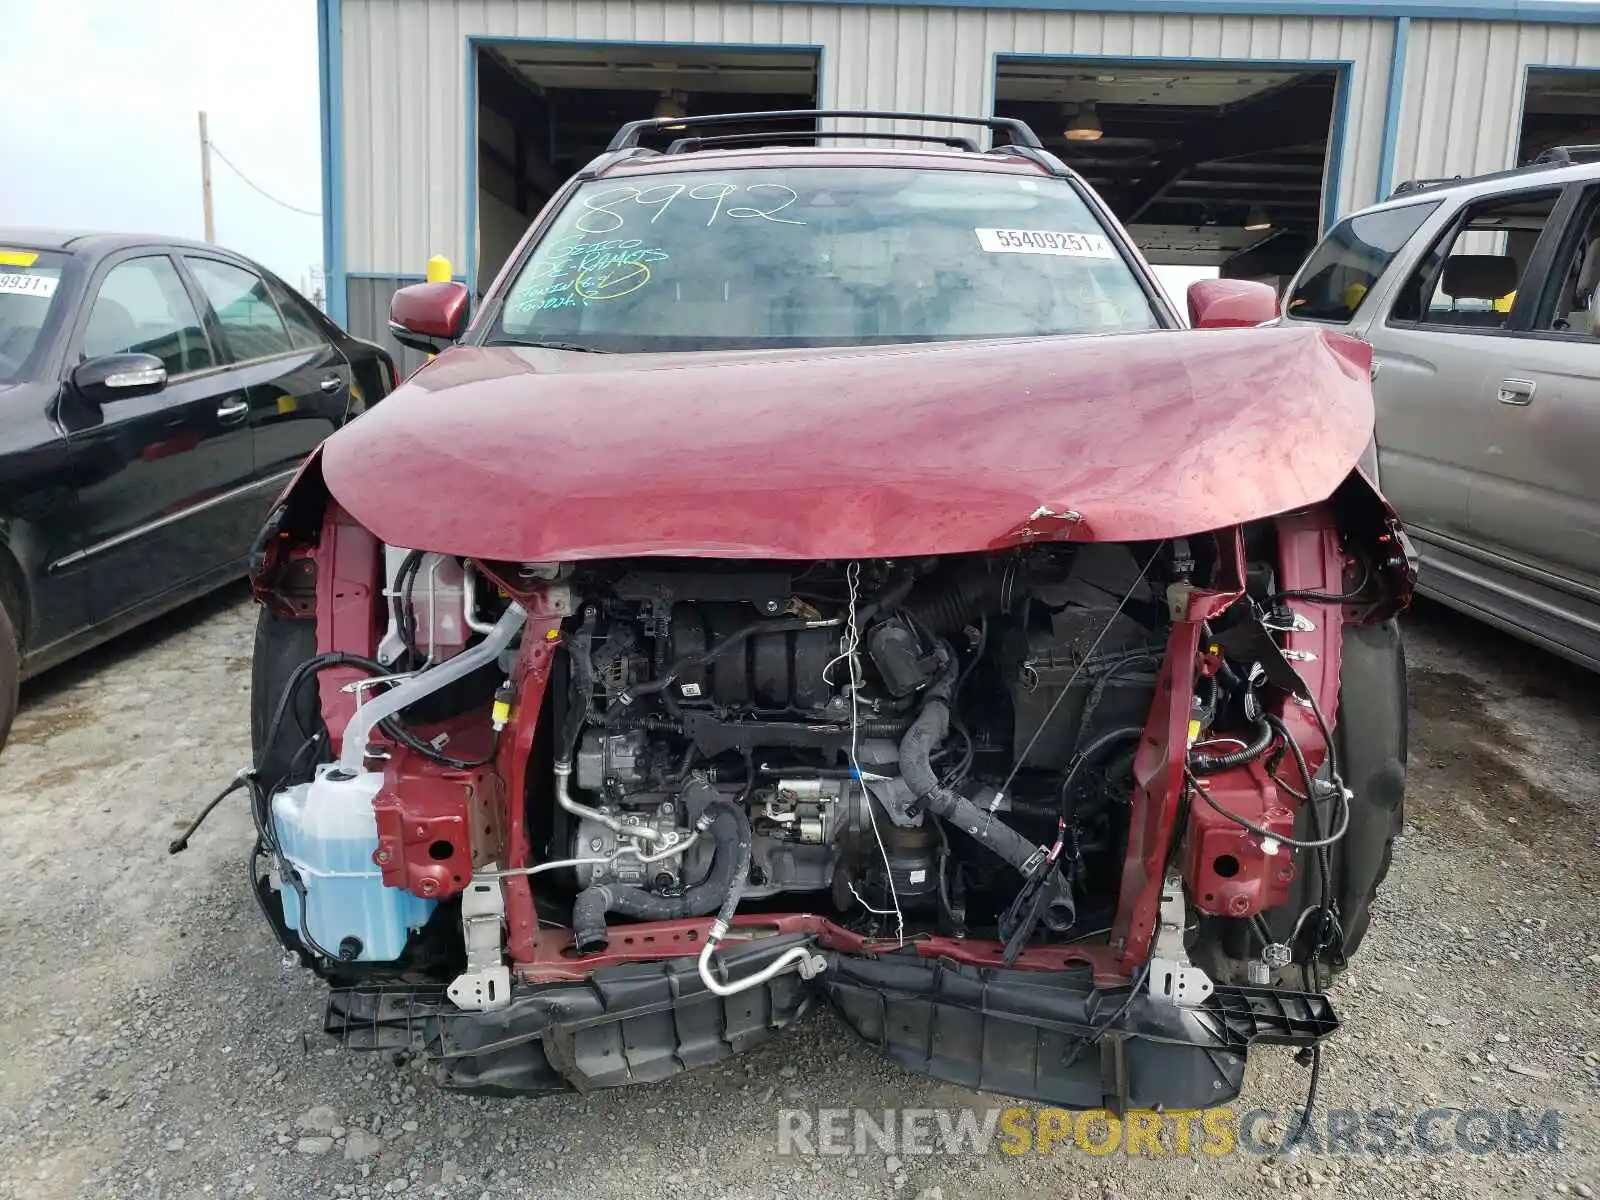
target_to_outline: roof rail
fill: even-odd
[[[1391,198],[1423,190],[1456,184],[1463,181],[1465,177],[1457,175],[1452,177],[1430,178],[1423,178],[1406,180],[1395,186],[1390,195]]]
[[[1600,144],[1576,144],[1552,147],[1543,152],[1528,165],[1471,176],[1458,175],[1446,178],[1424,178],[1404,181],[1395,187],[1389,195],[1389,199],[1425,190],[1504,178],[1514,178],[1555,168],[1600,161]]]
[[[996,144],[990,149],[989,154],[1006,154],[1024,158],[1034,163],[1052,175],[1064,178],[1077,178],[1076,172],[1055,155],[1042,147],[1008,144]]]
[[[593,179],[618,162],[629,159],[638,158],[659,157],[661,152],[652,148],[635,146],[619,152],[609,151],[601,151],[576,172],[576,178],[583,180]]]
[[[939,144],[974,153],[979,151],[974,139],[961,136],[943,136],[927,134],[902,134],[887,132],[788,130],[763,133],[758,132],[681,138],[668,145],[665,154],[671,155],[727,146],[796,143],[823,138],[854,138],[867,140],[908,141]]]
[[[608,152],[636,147],[644,135],[655,132],[772,122],[843,118],[854,119],[880,119],[976,126],[990,129],[996,141],[1003,135],[1020,146],[1042,150],[1043,144],[1029,126],[1021,120],[1005,117],[967,117],[952,115],[870,110],[826,110],[818,109],[714,114],[694,117],[666,117],[632,121],[621,127],[607,146]],[[926,140],[926,135],[902,136],[899,140]],[[864,136],[859,134],[812,134],[810,136]]]

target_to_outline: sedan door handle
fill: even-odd
[[[219,421],[231,424],[243,419],[249,414],[249,403],[244,399],[237,398],[226,401],[217,409],[216,414]]]
[[[1500,403],[1515,406],[1529,406],[1536,389],[1535,381],[1513,378],[1503,380],[1499,386],[1498,399]]]
[[[320,381],[318,386],[324,393],[332,394],[340,390],[344,385],[343,379],[337,375],[330,375]]]

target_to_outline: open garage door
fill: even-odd
[[[1557,146],[1590,145],[1600,143],[1600,70],[1574,68],[1530,67],[1527,71],[1517,165],[1531,163],[1541,154]]]
[[[1329,156],[1340,77],[1338,68],[1275,64],[1269,67],[1212,66],[1176,60],[1171,66],[1150,63],[1001,57],[997,65],[995,112],[1027,120],[1049,147],[1088,179],[1119,215],[1153,264],[1212,268],[1224,276],[1259,279],[1276,285],[1292,273],[1317,241],[1332,171]]]
[[[602,150],[619,127],[628,121],[659,116],[814,108],[817,99],[818,53],[810,50],[775,51],[718,47],[672,47],[600,43],[495,42],[476,46],[477,110],[476,275],[479,288],[487,287],[543,204],[560,184]]]

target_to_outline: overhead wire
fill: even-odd
[[[319,211],[308,210],[291,204],[278,198],[259,186],[252,180],[225,155],[215,142],[208,139],[209,150],[239,178],[251,188],[266,199],[279,206],[300,215],[316,218],[322,215]]]

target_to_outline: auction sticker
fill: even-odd
[[[0,273],[0,294],[30,295],[48,298],[54,295],[59,281],[57,277],[14,273]]]
[[[1116,258],[1115,252],[1107,238],[1098,234],[1090,234],[1032,230],[977,228],[975,232],[983,250],[993,253],[1026,253],[1106,259]]]

